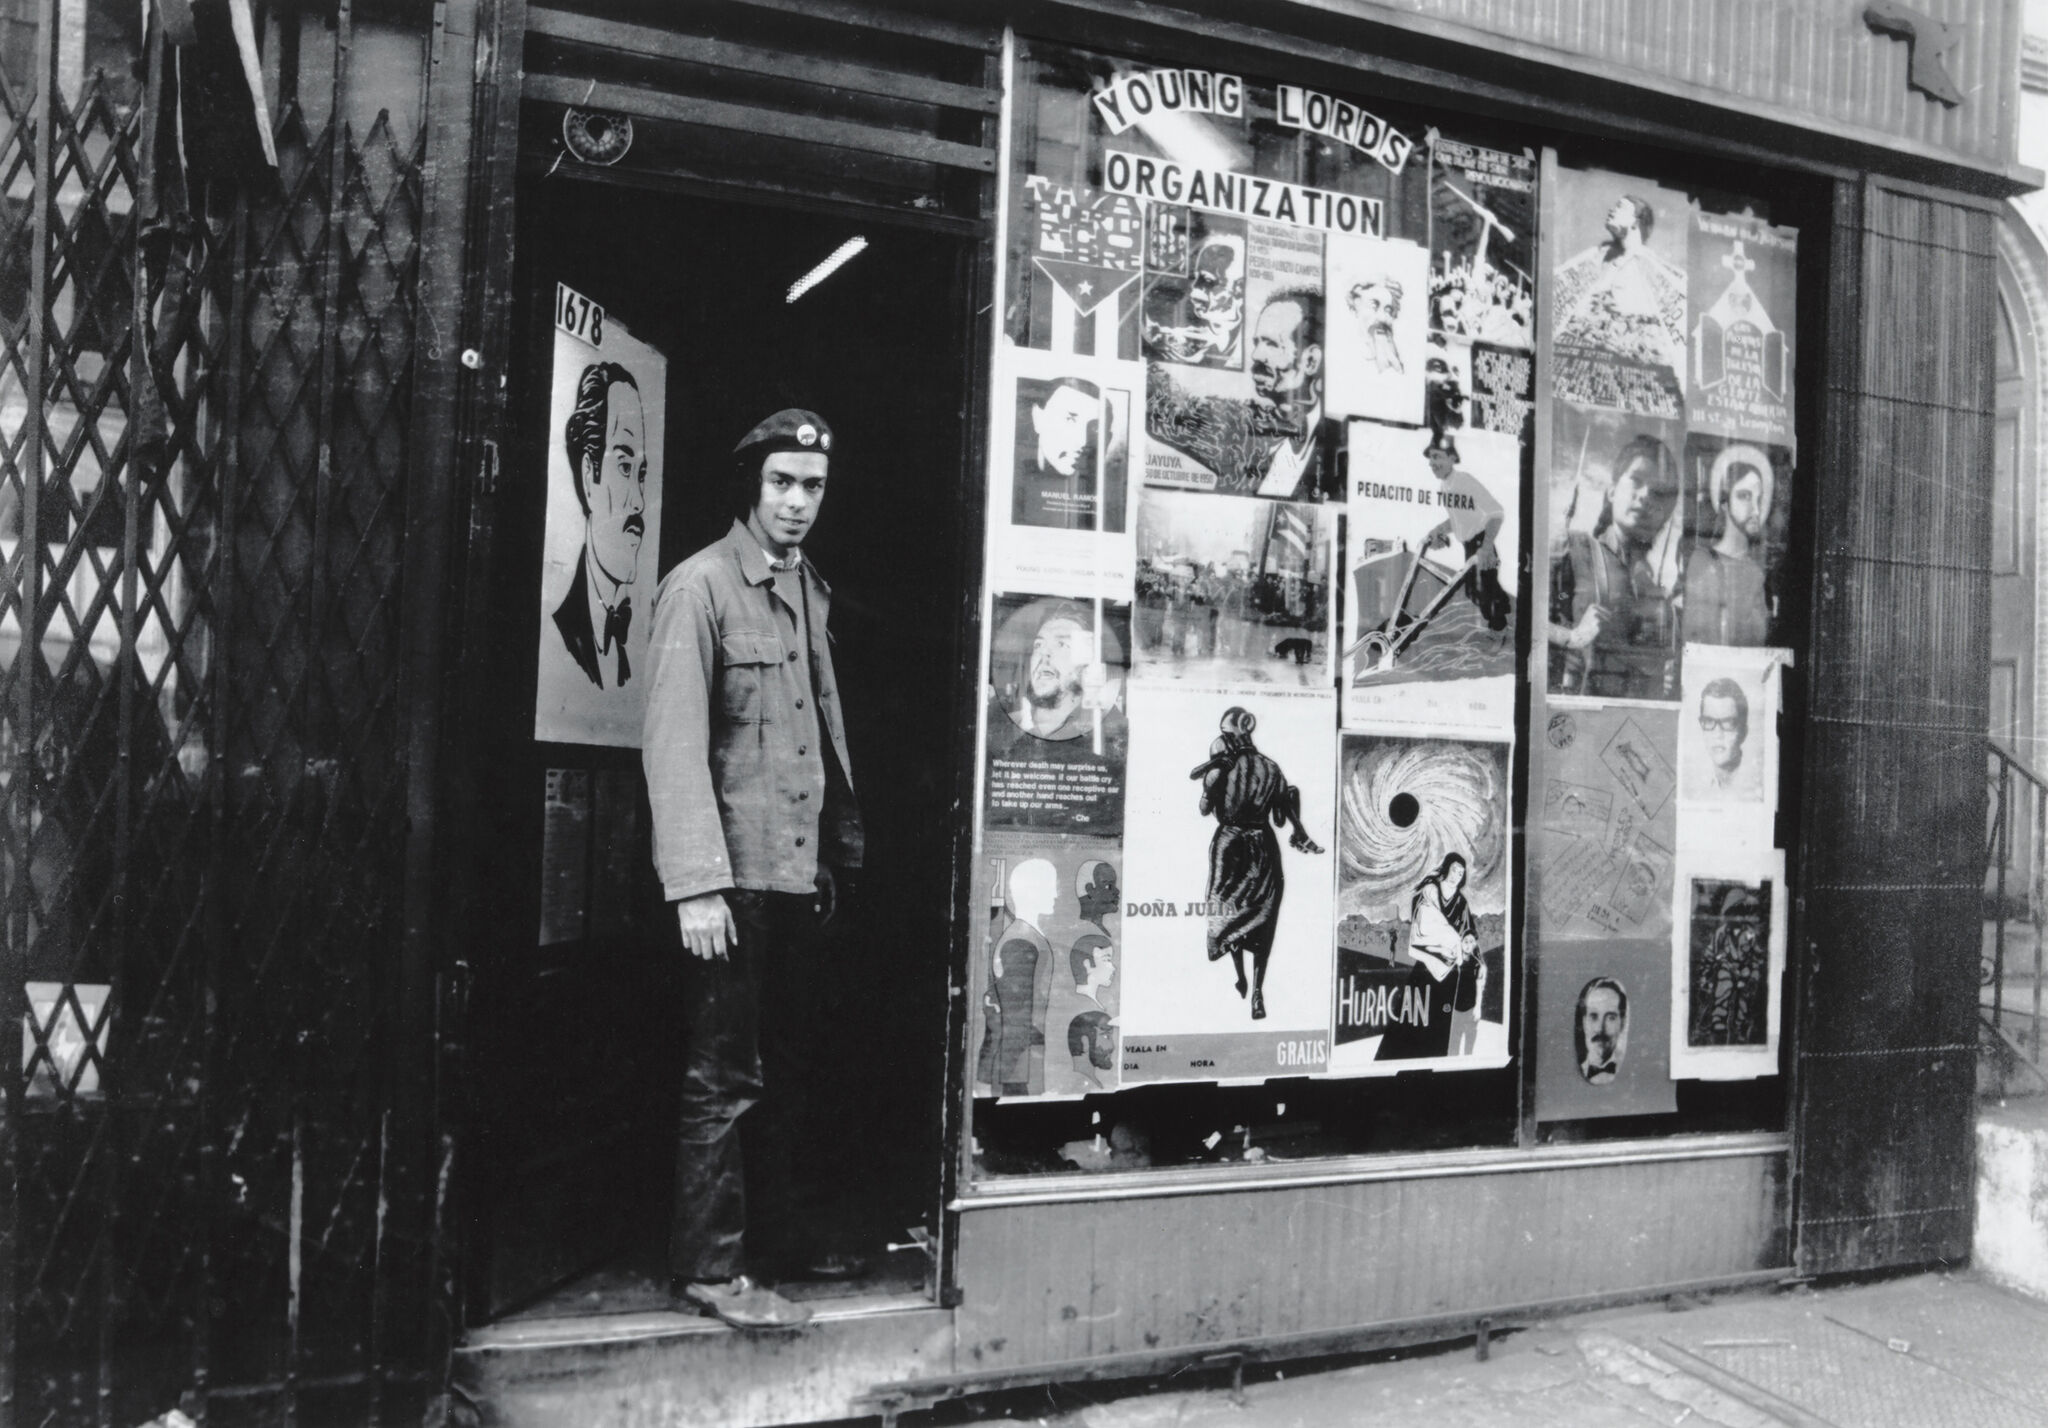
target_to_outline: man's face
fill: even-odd
[[[764,459],[760,490],[753,517],[763,536],[783,552],[800,544],[814,524],[825,493],[829,464],[828,456],[818,451],[786,451],[773,453]]]
[[[634,582],[638,555],[644,532],[645,484],[648,469],[643,408],[639,393],[631,386],[614,382],[607,392],[607,428],[604,446],[595,460],[584,459],[584,488],[589,503],[588,522],[591,549],[598,566],[610,580],[622,585]]]
[[[1708,755],[1715,768],[1725,773],[1733,771],[1740,764],[1745,733],[1741,708],[1734,699],[1723,696],[1707,696],[1702,699],[1700,722]]]
[[[1427,460],[1434,477],[1440,482],[1448,480],[1455,468],[1455,462],[1450,453],[1439,447],[1431,447],[1426,454]]]
[[[1194,276],[1189,295],[1190,310],[1196,319],[1212,330],[1218,343],[1227,345],[1235,336],[1242,320],[1244,280],[1235,246],[1222,242],[1211,242],[1200,250],[1196,258]]]
[[[1729,485],[1727,492],[1727,518],[1730,525],[1739,530],[1753,543],[1761,538],[1767,513],[1763,508],[1761,475],[1752,468],[1745,468],[1742,474]]]
[[[1613,487],[1612,506],[1614,521],[1625,537],[1637,544],[1646,545],[1654,541],[1667,523],[1678,498],[1679,490],[1675,473],[1667,465],[1640,454],[1634,456],[1618,476]]]
[[[1040,463],[1063,476],[1074,476],[1083,454],[1091,445],[1098,416],[1098,402],[1076,388],[1062,386],[1055,389],[1045,402],[1030,409]]]
[[[1589,1064],[1602,1067],[1612,1064],[1625,1021],[1619,994],[1613,988],[1599,987],[1588,993],[1582,1015],[1582,1027]]]
[[[1049,708],[1069,699],[1078,699],[1082,692],[1081,670],[1093,660],[1093,635],[1072,619],[1057,617],[1044,622],[1034,638],[1028,665],[1027,698],[1036,707]]]
[[[1251,371],[1254,388],[1261,397],[1275,405],[1308,397],[1319,372],[1322,353],[1319,345],[1299,342],[1303,313],[1298,303],[1283,301],[1270,304],[1262,312],[1255,332],[1251,357]]]
[[[1618,240],[1638,227],[1638,218],[1635,206],[1628,198],[1624,197],[1617,200],[1608,213],[1605,224],[1609,232]]]
[[[1391,332],[1398,308],[1390,290],[1379,282],[1355,285],[1348,298],[1349,305],[1367,333]]]

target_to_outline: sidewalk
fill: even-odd
[[[1741,1428],[2048,1428],[2048,1307],[1963,1273],[1928,1275],[1839,1288],[1757,1292],[1715,1299],[1675,1312],[1660,1305],[1562,1319],[1495,1337],[1485,1363],[1471,1348],[1247,1383],[1239,1402],[1226,1385],[1111,1398],[1104,1384],[1063,1391],[1036,1415],[1005,1404],[1012,1416],[984,1422],[1044,1423],[1062,1428],[1335,1428],[1339,1425],[1417,1425],[1422,1428],[1644,1428],[1651,1424]]]

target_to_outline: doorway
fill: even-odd
[[[849,1152],[809,1167],[835,1190],[834,1238],[873,1261],[873,1274],[831,1292],[874,1296],[930,1293],[938,1222],[954,840],[952,775],[972,726],[962,624],[962,488],[971,240],[844,214],[553,178],[534,178],[520,195],[506,481],[498,515],[493,664],[504,695],[482,737],[502,773],[483,794],[486,907],[475,953],[473,1318],[642,1311],[665,1303],[665,1252],[681,1054],[673,915],[653,878],[638,750],[543,742],[534,738],[535,619],[539,605],[557,283],[572,288],[667,358],[658,570],[662,573],[731,528],[725,486],[733,443],[766,414],[791,405],[819,412],[835,431],[830,494],[807,550],[833,589],[831,632],[867,846],[866,864],[841,917],[823,1074],[801,1093],[829,1097]],[[566,876],[631,878],[626,912],[541,943],[542,884]],[[591,791],[589,817],[613,820],[584,838],[585,871],[563,873],[559,821],[563,779]],[[864,240],[844,266],[794,298],[795,281],[856,238]]]

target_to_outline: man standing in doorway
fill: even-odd
[[[805,1321],[809,1311],[756,1281],[750,1267],[781,1277],[844,1277],[860,1267],[817,1241],[816,1170],[800,1174],[796,1159],[815,1156],[826,1132],[811,1071],[821,1024],[818,993],[828,980],[822,933],[836,910],[841,878],[861,864],[863,840],[826,630],[830,591],[801,550],[825,495],[833,433],[815,413],[789,408],[756,425],[735,448],[733,529],[669,573],[656,597],[652,649],[655,666],[643,737],[657,871],[676,914],[683,955],[686,1052],[669,1268],[677,1295],[737,1328],[785,1327]]]

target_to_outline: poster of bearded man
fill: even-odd
[[[1326,249],[1328,374],[1325,386],[1327,409],[1333,417],[1360,417],[1411,425],[1424,422],[1427,367],[1430,257],[1426,248],[1413,242],[1330,234]]]
[[[986,733],[985,828],[1036,828],[1116,837],[1123,825],[1125,764],[1129,735],[1124,701],[1131,625],[1129,604],[1012,593],[993,596]]]
[[[558,284],[546,462],[546,503],[537,641],[536,740],[638,748],[641,738],[661,524],[666,358],[631,335],[617,316]]]

